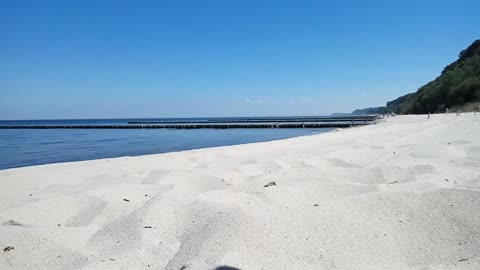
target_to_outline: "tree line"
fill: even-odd
[[[449,108],[462,106],[466,103],[480,101],[480,39],[475,41],[467,48],[460,52],[457,60],[445,67],[441,74],[434,80],[419,88],[418,91],[400,97],[394,100],[387,102],[386,109],[387,112],[406,114],[420,114],[440,112],[444,112]]]

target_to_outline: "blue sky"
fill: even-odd
[[[459,52],[480,36],[478,21],[479,1],[261,1],[235,0],[199,1],[17,1],[2,1],[0,11],[0,119],[105,118],[138,117],[317,115],[351,111],[356,108],[383,105],[387,101],[412,91],[436,77],[447,64],[455,60]]]

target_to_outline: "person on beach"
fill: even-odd
[[[430,119],[430,113],[428,113],[427,119]]]
[[[456,116],[460,116],[460,110],[457,110],[456,115]]]

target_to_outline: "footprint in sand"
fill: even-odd
[[[341,159],[335,158],[328,158],[327,160],[329,164],[336,167],[345,168],[357,168],[361,167],[359,165],[347,162]]]
[[[246,159],[248,160],[241,161],[240,164],[245,165],[252,165],[257,164],[257,161],[252,159]]]
[[[142,182],[142,184],[154,184],[161,180],[167,175],[171,172],[167,170],[153,170],[148,174]]]
[[[43,237],[34,230],[32,231],[24,227],[18,226],[4,229],[9,231],[3,234],[1,240],[14,248],[10,250],[12,256],[7,257],[9,269],[50,269],[54,270],[67,269],[80,269],[89,263],[87,256],[70,248],[66,248],[64,244],[53,241],[48,237]]]
[[[144,218],[148,210],[152,204],[158,201],[158,197],[153,197],[147,201],[140,207],[128,214],[119,217],[108,222],[91,236],[88,241],[88,246],[93,249],[104,255],[112,254],[116,254],[130,250],[141,245],[144,228]]]
[[[448,144],[454,145],[458,145],[471,144],[471,141],[459,140],[455,141],[453,141]]]
[[[377,167],[369,169],[360,170],[357,177],[352,181],[365,184],[395,184],[415,181],[417,176],[432,173],[435,169],[430,165],[414,165],[406,168],[402,167]]]
[[[355,182],[365,184],[378,184],[385,183],[386,179],[383,172],[381,168],[377,167],[374,167],[376,168],[360,170],[357,177],[351,182]]]
[[[20,223],[13,220],[9,220],[5,222],[4,221],[3,226],[22,226],[24,225]]]
[[[480,147],[476,146],[472,147],[470,147],[467,152],[468,156],[473,157],[480,157]]]
[[[427,164],[419,165],[410,166],[406,168],[402,167],[386,167],[382,168],[383,173],[387,182],[391,184],[395,183],[403,183],[416,181],[416,177],[426,174],[434,172],[434,167]]]
[[[93,198],[89,199],[85,207],[78,213],[67,220],[66,225],[68,227],[79,227],[88,225],[102,212],[106,205],[104,201],[96,197],[91,197]]]
[[[231,230],[235,230],[235,226],[239,224],[241,219],[238,213],[234,213],[227,211],[218,212],[214,205],[204,204],[200,204],[200,206],[196,206],[199,210],[202,209],[202,215],[193,214],[187,215],[187,221],[192,219],[196,221],[187,227],[179,238],[181,243],[177,250],[164,269],[202,269],[195,265],[195,258],[202,254],[202,256],[206,256],[205,261],[210,261],[214,262],[216,258],[222,257],[226,250],[224,244],[218,243],[218,239],[224,239],[228,238],[226,234]],[[209,246],[207,254],[202,246]],[[182,268],[187,265],[189,267]]]
[[[473,166],[474,167],[478,167],[480,162],[480,147],[476,147],[476,146],[474,147],[470,147],[467,152],[467,157],[465,162],[463,162],[467,165]]]
[[[88,241],[88,246],[93,249],[98,251],[103,255],[114,254],[134,248],[139,245],[141,245],[144,226],[143,225],[144,207],[143,207],[131,213],[120,217],[108,223],[99,229]]]

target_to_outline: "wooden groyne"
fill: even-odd
[[[343,128],[373,124],[378,117],[372,116],[349,116],[347,117],[301,117],[269,118],[247,118],[225,119],[178,119],[165,120],[161,119],[157,120],[153,119],[133,120],[118,124],[57,124],[22,124],[18,123],[9,125],[7,124],[0,125],[0,129],[238,129],[273,128]]]
[[[181,124],[154,124],[130,125],[132,124],[124,125],[22,125],[0,126],[0,129],[235,129],[233,128],[241,129],[264,128],[343,128],[355,126],[359,126],[371,124],[372,123],[357,122],[355,123],[264,123],[250,124],[238,123],[200,124],[195,123]]]
[[[198,124],[236,123],[283,123],[287,122],[290,123],[305,122],[309,123],[314,122],[346,122],[350,123],[353,121],[354,123],[363,122],[370,122],[375,120],[377,118],[374,116],[353,116],[346,118],[308,118],[276,119],[240,119],[232,120],[224,119],[226,120],[218,119],[203,120],[191,121],[182,120],[148,121],[144,120],[140,121],[128,121],[128,124],[189,124],[193,123]]]

